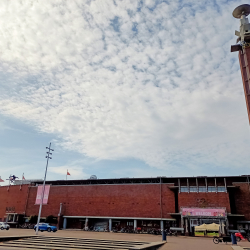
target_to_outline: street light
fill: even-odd
[[[51,143],[48,145],[50,146],[45,148],[48,149],[48,152],[46,152],[47,154],[46,159],[47,157],[47,162],[46,166],[45,175],[43,183],[42,195],[41,197],[39,211],[36,230],[36,235],[38,235],[38,232],[40,220],[42,208],[44,196],[45,186],[47,171],[49,159],[51,159],[53,158],[49,156],[53,154],[49,152],[51,151],[55,151],[49,147],[51,147]]]

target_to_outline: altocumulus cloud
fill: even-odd
[[[61,143],[65,148],[76,151],[97,159],[115,159],[134,158],[139,159],[154,167],[163,168],[184,166],[191,169],[207,166],[230,167],[244,167],[250,160],[249,152],[248,125],[237,55],[230,53],[230,45],[235,43],[234,30],[238,28],[238,21],[232,17],[231,12],[242,1],[198,1],[194,0],[180,1],[119,1],[115,0],[97,1],[52,1],[48,0],[34,1],[9,1],[5,0],[0,2],[1,37],[0,42],[0,113],[11,116],[33,125],[39,131],[57,134],[61,139]]]

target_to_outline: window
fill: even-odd
[[[208,192],[216,192],[216,187],[210,186],[208,188]]]
[[[218,186],[218,192],[226,192],[226,190],[225,186]]]
[[[207,192],[206,187],[204,186],[199,186],[199,192]]]
[[[197,187],[195,186],[190,186],[190,192],[197,192]]]
[[[127,222],[127,226],[133,226],[133,222]]]
[[[181,192],[188,192],[188,187],[184,186],[181,187]]]

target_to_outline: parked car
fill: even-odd
[[[9,230],[10,226],[5,222],[0,222],[0,229],[2,230],[7,229],[5,230]]]
[[[57,227],[56,226],[52,226],[47,223],[39,223],[39,225],[38,230],[42,232],[45,231],[51,232],[51,231],[55,232],[57,231]],[[34,228],[35,231],[37,226],[37,225],[35,225]]]

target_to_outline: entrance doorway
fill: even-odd
[[[190,231],[191,235],[194,235],[195,229],[194,231],[196,225],[197,227],[199,224],[199,223],[198,219],[190,219]]]

